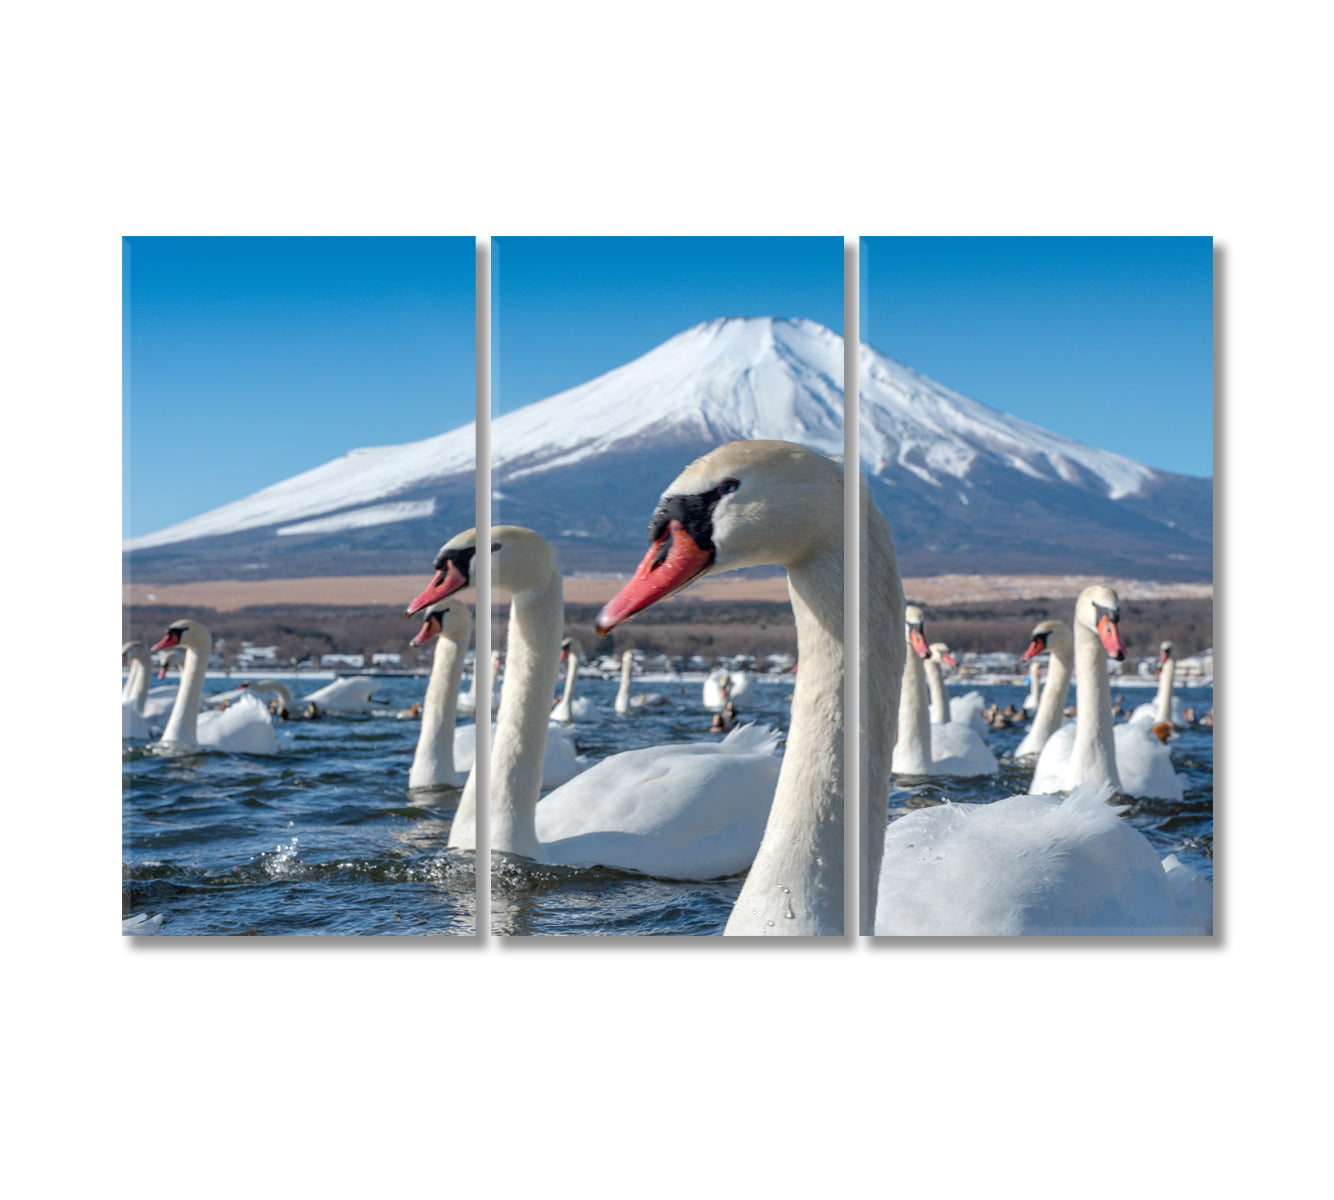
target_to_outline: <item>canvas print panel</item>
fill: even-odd
[[[503,652],[501,700],[492,766],[492,930],[502,934],[808,935],[843,933],[842,646],[842,239],[500,238],[493,240],[492,570],[495,589],[494,644]]]
[[[132,238],[124,241],[125,451],[123,662],[123,920],[133,934],[474,934],[475,886],[471,859],[443,853],[469,752],[454,724],[473,618],[459,600],[409,622],[403,616],[444,528],[472,523],[475,506],[474,240],[470,238]]]
[[[864,864],[863,933],[940,936],[1207,934],[1213,924],[1212,244],[1209,238],[863,238],[859,449],[872,503],[893,525],[904,608],[864,568],[862,580]]]

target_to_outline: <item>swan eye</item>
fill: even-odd
[[[721,482],[716,489],[719,496],[730,494],[738,490],[740,484],[737,479],[729,477]]]

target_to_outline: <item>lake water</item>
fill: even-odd
[[[184,758],[163,757],[126,742],[123,752],[123,913],[163,914],[162,934],[468,935],[476,930],[474,855],[445,848],[457,793],[440,794],[440,807],[425,807],[406,785],[420,724],[393,715],[424,695],[425,678],[385,677],[376,690],[385,701],[383,713],[280,725],[282,754],[272,757],[204,753]],[[662,881],[613,870],[552,867],[497,854],[492,867],[491,932],[514,935],[720,934],[742,883],[740,878],[704,883]],[[618,752],[666,742],[712,739],[699,681],[636,681],[636,690],[662,692],[673,706],[617,718],[612,711],[617,680],[580,679],[578,694],[590,698],[598,719],[574,724],[582,755],[594,761]],[[1135,801],[1125,816],[1164,854],[1173,853],[1212,879],[1212,732],[1188,729],[1172,744],[1174,763],[1187,782],[1184,802]],[[944,798],[982,803],[1026,790],[1031,771],[1003,758],[1000,775],[978,780],[939,780],[893,789],[889,817]],[[742,715],[786,732],[793,681],[791,676],[757,680]],[[1022,726],[987,735],[998,757],[1013,749],[1024,733]],[[990,701],[1021,703],[1026,687],[978,687]],[[1177,689],[1183,703],[1205,712],[1213,702],[1211,690]],[[1153,689],[1124,689],[1130,705],[1151,700]],[[205,693],[229,690],[237,680],[209,679]],[[327,681],[294,680],[298,698]]]

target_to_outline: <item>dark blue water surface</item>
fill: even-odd
[[[284,752],[274,757],[205,753],[183,758],[156,756],[140,743],[123,748],[123,912],[163,914],[162,934],[472,934],[477,923],[473,853],[445,849],[458,792],[433,793],[430,807],[406,786],[420,723],[395,716],[425,694],[425,678],[385,677],[377,688],[383,712],[282,724],[278,733]],[[492,864],[491,931],[511,935],[720,934],[742,883],[740,878],[704,883],[664,881],[613,870],[547,866],[499,854]],[[617,680],[580,679],[578,694],[592,701],[592,717],[574,724],[581,752],[591,762],[624,750],[669,742],[709,739],[710,714],[701,704],[702,681],[636,681],[636,690],[662,692],[672,706],[617,718],[612,710]],[[1176,771],[1185,778],[1184,802],[1132,801],[1125,815],[1163,854],[1173,853],[1212,879],[1212,732],[1188,729],[1171,744]],[[890,817],[941,799],[984,803],[1027,790],[1032,771],[1007,757],[1025,733],[1021,726],[986,735],[1002,766],[998,776],[975,780],[935,780],[893,789]],[[756,680],[742,715],[786,733],[793,680],[790,676]],[[1026,686],[978,687],[989,700],[1020,705]],[[1183,704],[1205,712],[1213,702],[1210,689],[1177,689]],[[291,680],[298,699],[328,680]],[[1152,700],[1153,689],[1125,689],[1129,705]],[[205,692],[229,690],[237,680],[210,679]]]
[[[441,808],[418,807],[406,790],[420,724],[393,714],[424,696],[425,678],[382,678],[375,694],[386,698],[385,714],[336,716],[278,725],[282,753],[274,757],[206,752],[186,757],[157,756],[140,744],[123,748],[123,913],[162,913],[162,934],[472,934],[475,929],[475,875],[472,855],[444,850],[457,793]],[[288,681],[298,698],[328,683],[328,679]],[[205,693],[230,690],[238,680],[209,679]]]

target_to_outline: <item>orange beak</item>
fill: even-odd
[[[1127,653],[1117,625],[1109,616],[1104,616],[1098,621],[1097,631],[1108,655],[1118,661],[1123,661]]]
[[[604,635],[631,616],[682,589],[709,569],[713,561],[713,552],[701,549],[679,520],[671,520],[665,535],[652,544],[631,580],[601,609],[596,622],[598,635]]]
[[[445,569],[439,572],[431,584],[410,603],[405,614],[410,616],[468,586],[468,582],[452,560],[447,563]]]
[[[174,647],[179,644],[180,638],[179,634],[174,631],[168,631],[161,640],[160,640],[151,648],[151,652],[156,652]],[[165,665],[164,663],[159,679],[165,674]]]
[[[950,653],[944,653],[941,657],[942,664],[953,666],[958,666],[957,660]]]
[[[1040,654],[1046,652],[1046,644],[1035,638],[1030,643],[1022,657],[1023,661],[1028,661]]]
[[[914,627],[909,631],[909,640],[912,647],[919,657],[925,660],[931,658],[931,653],[925,641],[924,635],[921,629]]]
[[[438,615],[433,614],[424,621],[421,629],[410,641],[409,645],[415,647],[423,646],[439,634],[441,627],[441,623]]]

